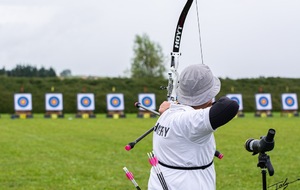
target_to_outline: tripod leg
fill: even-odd
[[[263,186],[263,190],[267,190],[266,176],[266,172],[267,174],[266,169],[267,168],[263,168],[261,172],[262,172],[262,178]]]

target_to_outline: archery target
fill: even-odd
[[[107,110],[112,111],[123,111],[124,109],[124,95],[122,94],[107,94]]]
[[[156,109],[156,107],[155,94],[151,93],[142,93],[138,95],[138,96],[139,103],[141,103],[141,105],[149,109],[154,110]],[[142,108],[139,109],[143,110]]]
[[[256,105],[256,109],[259,110],[270,110],[272,109],[271,94],[267,93],[260,93],[262,94],[257,94],[255,95]]]
[[[94,94],[90,93],[78,93],[77,96],[77,109],[82,111],[86,111],[88,110],[90,111],[95,109]]]
[[[298,108],[297,95],[294,93],[284,93],[281,95],[282,101],[282,106],[283,110],[297,110]]]
[[[48,93],[46,94],[45,95],[45,99],[46,111],[59,111],[63,110],[63,101],[62,94],[60,93]]]
[[[32,109],[32,95],[29,93],[16,93],[18,94],[14,94],[14,103],[15,111],[31,111]]]
[[[227,94],[226,96],[230,99],[236,101],[238,103],[239,107],[240,112],[242,109],[243,111],[243,106],[242,95],[240,94]]]

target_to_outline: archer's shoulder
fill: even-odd
[[[189,106],[184,105],[180,104],[172,103],[170,106],[170,111],[190,111],[195,110],[195,109]]]

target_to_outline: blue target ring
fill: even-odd
[[[259,104],[263,107],[264,107],[268,106],[269,102],[267,98],[265,97],[260,97],[259,100]]]
[[[89,97],[85,96],[83,97],[82,97],[80,102],[83,107],[89,107],[90,106],[92,101],[91,100]]]
[[[22,96],[18,99],[18,104],[19,106],[24,108],[28,106],[29,102],[29,101],[26,97]]]
[[[240,104],[240,102],[238,98],[236,97],[231,97],[231,100],[233,100],[237,102],[238,104],[239,106]]]
[[[59,106],[60,102],[60,100],[56,97],[52,96],[54,97],[50,97],[48,101],[48,102],[51,107],[55,107],[54,108]]]
[[[295,101],[293,97],[289,96],[285,98],[285,102],[287,106],[291,107],[295,105]]]
[[[119,107],[121,105],[121,101],[119,97],[114,96],[114,97],[111,98],[110,101],[111,106],[115,107]]]
[[[152,99],[149,97],[144,97],[142,100],[142,104],[146,107],[151,107],[153,103]]]

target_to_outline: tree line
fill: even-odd
[[[51,77],[55,77],[57,76],[55,70],[51,67],[48,69],[41,67],[39,70],[37,67],[29,65],[24,65],[18,64],[16,67],[10,70],[6,70],[4,66],[1,70],[0,68],[0,74],[1,76],[14,77]]]

